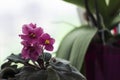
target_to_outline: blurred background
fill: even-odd
[[[36,23],[38,27],[39,26],[43,28],[45,32],[47,32],[53,37],[56,39],[55,47],[54,52],[56,51],[60,42],[65,35],[72,29],[73,29],[73,25],[78,26],[80,26],[80,21],[78,17],[77,8],[77,7],[71,4],[64,2],[60,0],[0,0],[0,63],[2,63],[5,59],[6,57],[12,53],[13,53],[17,54],[21,52],[22,46],[20,43],[21,41],[20,37],[18,35],[22,33],[21,30],[22,30],[22,26],[23,24]]]

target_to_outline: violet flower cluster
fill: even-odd
[[[27,24],[23,25],[22,29],[22,33],[24,33],[19,35],[23,41],[21,43],[23,46],[22,53],[21,51],[22,58],[26,59],[30,59],[34,61],[36,61],[40,55],[42,55],[44,50],[52,51],[54,49],[53,45],[55,41],[55,39],[51,38],[51,36],[47,33],[45,33],[41,27],[37,27],[36,24],[35,24],[29,23],[31,24]]]

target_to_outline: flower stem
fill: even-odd
[[[35,66],[31,64],[27,63],[22,63],[26,66],[30,66],[35,68],[40,69],[38,66]]]
[[[95,26],[97,26],[97,23],[95,18],[91,12],[88,5],[88,0],[84,0],[86,11],[93,24]]]
[[[41,67],[39,65],[35,63],[36,62],[32,60],[33,64],[37,67]]]

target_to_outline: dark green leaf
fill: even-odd
[[[85,7],[84,2],[84,0],[62,0],[73,4],[74,4],[81,7]],[[93,8],[94,4],[94,0],[88,0],[88,2],[91,9],[92,7],[92,11],[94,7]]]
[[[45,52],[43,57],[45,58],[43,59],[47,62],[49,62],[50,58],[51,60],[52,55],[50,53],[46,52]]]
[[[97,0],[98,2],[98,8],[100,13],[105,16],[105,14],[107,11],[106,12],[107,8],[107,5],[105,0]],[[84,0],[64,0],[64,1],[72,3],[78,6],[84,7],[85,8]],[[94,0],[88,0],[90,10],[94,11],[95,9],[95,5],[93,4],[95,4]]]
[[[10,66],[12,62],[10,61],[9,61],[5,62],[5,63],[1,65],[1,69],[6,68],[4,67],[9,67]]]
[[[29,66],[25,66],[25,68],[24,66],[22,70],[21,68],[20,74],[19,72],[16,76],[17,80],[47,80],[47,71],[45,70],[38,70],[34,68]]]
[[[48,76],[47,80],[61,80],[60,77],[55,70],[50,67],[46,70],[48,70]]]
[[[16,69],[17,69],[18,65],[12,65],[9,67]]]
[[[109,25],[110,21],[110,17],[112,17],[108,15],[109,11],[108,13],[108,7],[106,1],[107,0],[97,0],[97,4],[98,10],[100,14],[100,16],[104,23],[106,25],[104,26]],[[63,1],[69,2],[81,7],[85,8],[84,0],[65,0]],[[88,6],[90,10],[92,13],[93,14],[95,14],[95,0],[87,0],[88,2]],[[113,1],[114,1],[115,0],[113,0]]]
[[[108,3],[107,10],[105,11],[103,11],[107,13],[104,17],[103,15],[103,20],[106,27],[111,30],[113,28],[114,20],[115,22],[117,21],[113,19],[116,19],[116,16],[119,15],[120,9],[120,0],[109,0],[109,5]]]
[[[0,71],[0,78],[5,79],[11,78],[15,77],[16,72],[14,68],[8,67],[5,68]]]
[[[26,62],[23,58],[22,60],[20,53],[19,55],[11,54],[11,55],[7,57],[7,59],[13,62],[18,63],[25,63]]]
[[[119,14],[119,12],[118,12],[120,9],[120,0],[111,0],[109,1],[108,12],[110,14],[107,14],[111,17],[113,17]]]
[[[57,59],[56,62],[51,64],[52,68],[51,66],[51,69],[55,70],[56,74],[58,74],[60,76],[60,80],[86,80],[86,79],[77,69],[72,66],[66,61],[61,59]],[[67,63],[66,64],[66,62],[67,62]]]
[[[119,15],[115,17],[111,22],[109,27],[107,28],[112,29],[119,23],[120,23],[120,15]]]

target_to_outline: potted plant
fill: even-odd
[[[11,54],[11,55],[7,57],[7,61],[3,64],[1,65],[0,76],[0,80],[69,80],[86,80],[86,78],[80,73],[79,72],[76,68],[72,67],[68,62],[68,61],[57,59],[52,57],[51,53],[45,52],[45,50],[48,51],[52,51],[54,47],[53,46],[55,39],[54,39],[47,33],[45,33],[41,27],[37,27],[36,24],[35,24],[29,23],[31,24],[27,24],[23,25],[22,30],[23,34],[18,35],[20,36],[22,40],[21,44],[23,45],[23,48],[20,54],[16,55],[15,54]]]
[[[117,27],[120,21],[120,17],[119,12],[120,14],[120,8],[119,3],[120,5],[120,0],[64,0],[64,1],[72,3],[76,5],[85,9],[86,10],[85,14],[85,18],[88,23],[76,28],[75,28],[66,35],[62,41],[56,53],[57,53],[57,57],[65,59],[70,61],[70,63],[85,74],[88,80],[119,80],[120,78],[119,76],[120,72],[120,68],[119,70],[120,64],[119,65],[120,59],[120,53],[119,55],[120,49],[120,38],[119,34],[112,34],[111,31],[112,30]]]

